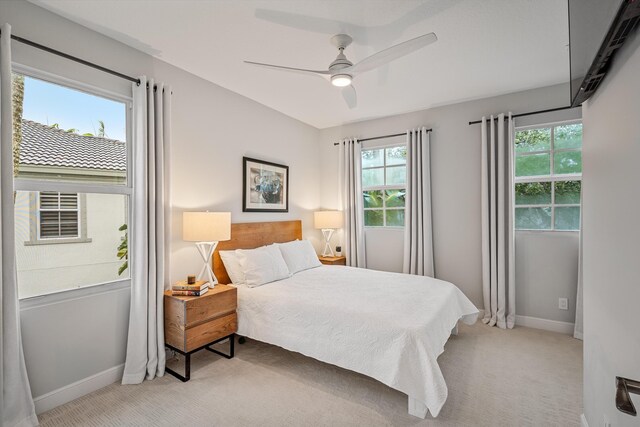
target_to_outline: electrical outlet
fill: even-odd
[[[560,309],[564,310],[568,310],[568,299],[566,298],[559,298],[558,307]]]

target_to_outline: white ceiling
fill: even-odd
[[[402,113],[452,103],[567,82],[569,74],[567,12],[566,2],[559,0],[270,0],[167,0],[163,1],[141,0],[124,2],[116,0],[30,0],[39,5],[172,64],[318,128],[323,128],[360,120]],[[354,81],[358,94],[358,107],[351,110],[345,105],[339,90],[320,78],[260,68],[242,63],[246,60],[313,69],[325,69],[338,53],[328,39],[338,32],[346,32],[355,40],[345,53],[353,63],[379,50],[429,32],[435,32],[439,39],[436,43],[395,61],[384,68],[359,75]],[[260,16],[279,18],[278,23]],[[116,69],[118,64],[105,64]]]

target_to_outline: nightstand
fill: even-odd
[[[339,265],[346,266],[346,257],[342,256],[319,256],[319,259],[322,264],[327,265]]]
[[[234,356],[234,339],[237,328],[237,288],[227,285],[217,284],[204,295],[198,297],[172,296],[170,291],[164,291],[164,325],[165,345],[184,356],[185,364],[184,368],[185,376],[181,375],[167,367],[165,371],[186,383],[190,378],[190,356],[197,351],[205,349],[230,359]],[[230,350],[229,354],[225,354],[210,347],[210,346],[227,338],[229,339]]]

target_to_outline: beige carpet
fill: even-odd
[[[192,359],[192,380],[184,384],[169,375],[134,387],[113,385],[40,415],[40,423],[46,426],[294,426],[578,426],[582,407],[582,343],[568,336],[526,328],[504,331],[478,323],[472,327],[462,325],[459,336],[451,338],[439,360],[449,387],[449,397],[438,418],[421,420],[407,414],[407,396],[372,379],[269,345],[249,340],[243,345],[237,345],[236,357],[229,361],[207,351],[198,352]]]

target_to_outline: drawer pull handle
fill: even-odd
[[[624,413],[634,416],[637,416],[637,412],[633,403],[630,397],[630,393],[636,394],[640,395],[640,382],[638,381],[620,377],[616,377],[616,405],[617,409]]]

